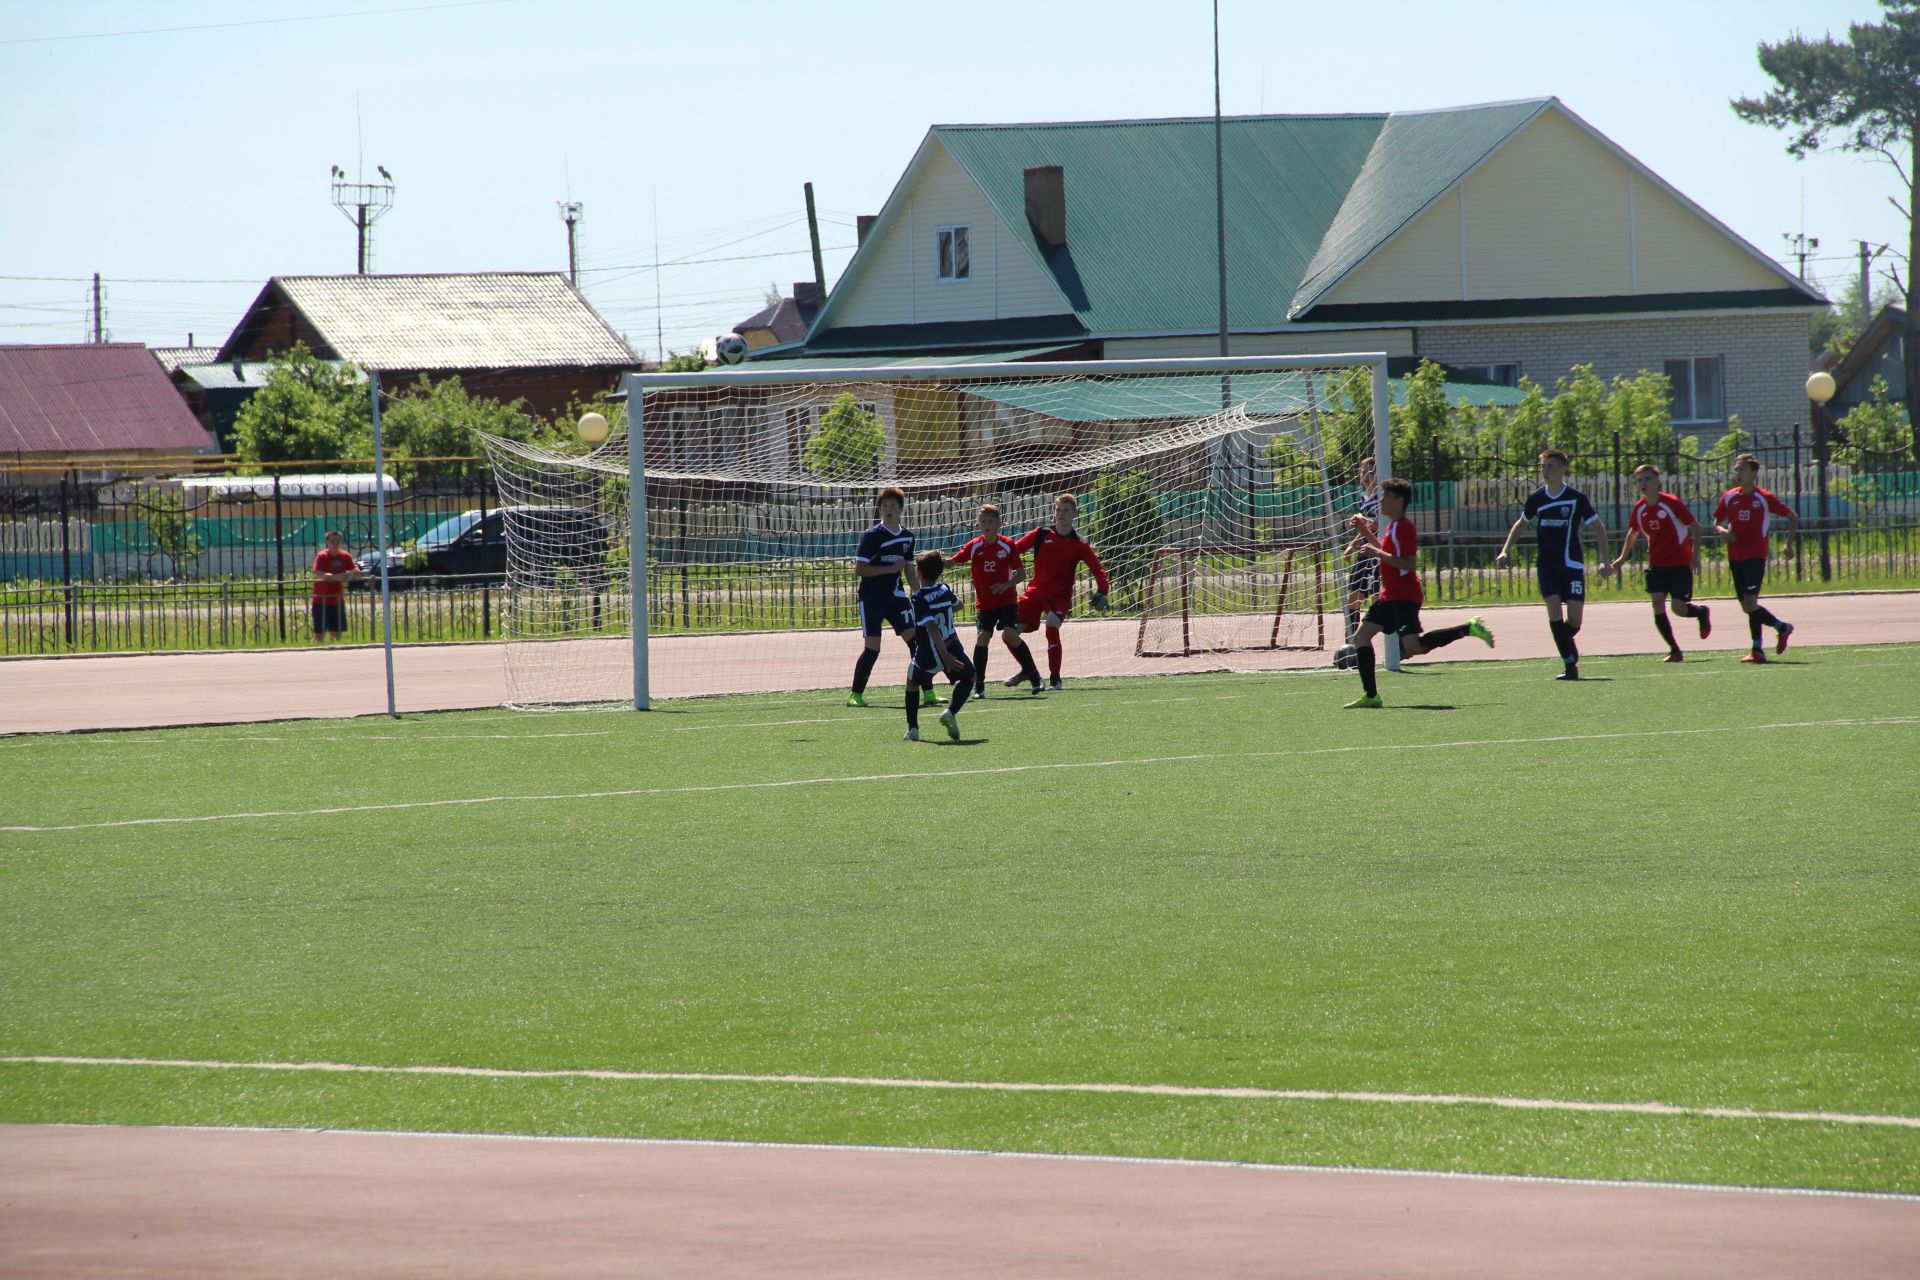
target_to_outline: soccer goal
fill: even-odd
[[[1344,636],[1346,518],[1359,507],[1359,462],[1374,455],[1389,476],[1385,356],[1349,355],[969,364],[956,361],[831,370],[771,359],[697,373],[631,376],[626,430],[588,453],[487,438],[506,521],[508,568],[503,614],[510,705],[530,707],[605,702],[647,707],[653,698],[842,687],[861,648],[852,557],[881,487],[900,487],[918,550],[953,551],[973,535],[980,506],[998,506],[1008,539],[1051,524],[1056,495],[1076,494],[1079,527],[1111,578],[1104,611],[1091,608],[1093,576],[1083,567],[1062,637],[1068,678],[1309,665],[1328,661]],[[966,568],[948,571],[971,620],[973,598]],[[905,649],[887,638],[882,673],[904,668]],[[1015,668],[997,640],[988,681]]]

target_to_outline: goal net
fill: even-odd
[[[852,559],[881,487],[900,487],[917,550],[952,552],[975,535],[980,507],[997,505],[1008,540],[1051,526],[1057,494],[1077,495],[1077,526],[1110,580],[1104,610],[1091,607],[1096,577],[1083,565],[1062,634],[1066,678],[1326,664],[1345,635],[1347,517],[1359,508],[1358,467],[1385,436],[1373,410],[1373,387],[1385,384],[1381,356],[898,367],[827,371],[760,362],[698,374],[635,376],[628,416],[636,426],[589,453],[486,438],[505,514],[508,566],[504,612],[509,704],[529,707],[681,696],[845,687],[862,646]],[[903,682],[907,649],[887,634],[875,684]],[[947,570],[970,625],[975,601],[967,567]],[[1017,666],[996,638],[987,675],[990,683]],[[644,482],[634,491],[628,440],[644,439]],[[1030,637],[1037,662],[1046,663],[1045,638]],[[638,638],[631,605],[644,599]]]

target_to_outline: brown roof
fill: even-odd
[[[159,362],[144,345],[129,343],[98,344],[0,345],[0,452],[41,453],[89,453],[158,450],[182,453],[214,450],[215,442],[189,409]]]

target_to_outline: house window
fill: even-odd
[[[936,228],[936,279],[942,282],[966,281],[970,276],[969,230],[967,226],[945,226]]]
[[[1724,422],[1724,357],[1715,356],[1669,360],[1665,362],[1665,371],[1671,383],[1671,420],[1677,424]]]
[[[1503,362],[1497,363],[1462,365],[1457,367],[1462,374],[1498,386],[1510,388],[1517,388],[1521,370],[1519,363]]]

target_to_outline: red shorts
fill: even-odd
[[[1045,614],[1058,613],[1063,621],[1068,617],[1071,601],[1045,598],[1035,594],[1022,595],[1017,605],[1019,623],[1024,630],[1033,630],[1041,627]]]

